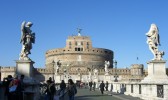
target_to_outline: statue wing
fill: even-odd
[[[26,22],[24,20],[21,25],[21,38],[20,43],[24,42],[25,36],[26,32],[25,34],[25,26]]]
[[[160,41],[159,32],[158,26],[157,28],[156,36],[157,40],[157,44],[160,45]]]

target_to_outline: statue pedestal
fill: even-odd
[[[57,75],[55,75],[54,79],[55,77],[54,81],[55,79],[55,83],[61,83],[61,76]]]
[[[24,81],[24,84],[26,84],[24,88],[26,90],[22,93],[24,93],[24,98],[28,98],[32,100],[38,100],[40,96],[39,87],[39,82],[38,82],[32,77],[34,76],[33,73],[34,68],[33,66],[34,62],[31,60],[17,60],[16,63],[16,74],[20,76],[20,75],[24,75],[25,77],[23,81]]]
[[[148,65],[148,76],[144,78],[145,79],[140,82],[142,83],[168,83],[168,76],[166,75],[166,71],[165,67],[166,65],[166,61],[164,60],[153,60],[147,63]]]
[[[33,77],[33,67],[34,69],[33,64],[35,63],[31,60],[17,60],[16,63],[16,74],[20,76],[21,75],[23,74],[25,76],[24,80],[26,81],[30,81],[34,79],[32,79]]]

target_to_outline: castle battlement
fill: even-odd
[[[2,67],[2,65],[0,68],[1,72],[7,72],[5,71],[9,72],[12,71],[10,72],[15,71],[16,67],[10,66],[6,66]]]

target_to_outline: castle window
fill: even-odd
[[[89,46],[87,44],[87,49],[89,49]]]
[[[75,48],[75,51],[77,51],[77,48]]]
[[[89,49],[89,42],[87,42],[87,49]]]
[[[81,42],[81,45],[83,45],[83,42]]]
[[[77,42],[75,42],[76,47],[77,46]]]
[[[80,51],[80,48],[78,48],[78,51]]]

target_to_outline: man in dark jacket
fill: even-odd
[[[100,85],[100,90],[103,95],[105,85],[102,80],[102,83]]]
[[[45,92],[46,93],[47,93],[46,99],[49,100],[54,100],[54,95],[56,91],[54,83],[53,83],[49,80],[47,80],[47,88]]]
[[[60,97],[64,98],[65,93],[64,95],[64,93],[66,88],[66,85],[63,79],[60,85],[60,89],[59,93]],[[63,98],[63,100],[64,100],[64,99]]]
[[[109,86],[108,81],[106,81],[106,85],[105,86],[107,92],[108,90],[108,84]]]
[[[92,85],[94,84],[91,82],[93,81],[89,82],[90,92],[92,89]]]

